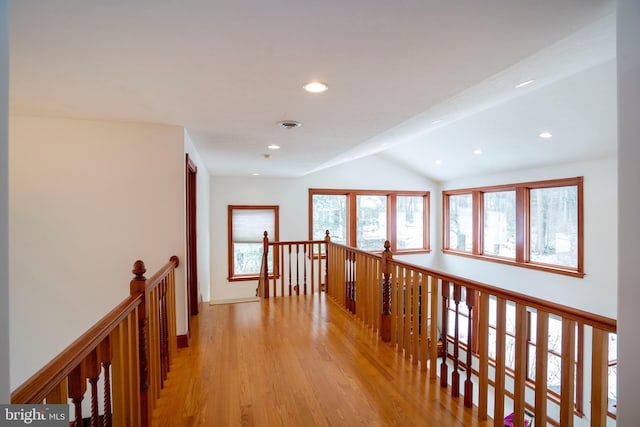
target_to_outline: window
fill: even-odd
[[[488,255],[497,256],[515,259],[516,237],[516,229],[515,218],[516,216],[515,191],[503,191],[499,192],[485,192],[483,201],[484,213],[483,220],[484,226],[483,253]]]
[[[530,190],[530,257],[531,261],[549,264],[566,266],[576,268],[578,260],[577,246],[578,246],[577,229],[578,221],[577,216],[578,212],[577,205],[577,186],[535,189]]]
[[[453,195],[449,196],[449,240],[451,247],[457,250],[471,252],[472,250],[473,237],[472,224],[473,219],[472,210],[472,194],[462,194],[460,195]]]
[[[312,194],[312,231],[311,240],[324,240],[326,230],[330,230],[332,241],[337,243],[346,244],[347,228],[347,222],[346,218],[347,212],[347,199],[346,195],[317,194]]]
[[[583,177],[525,183],[480,188],[443,191],[443,210],[444,214],[443,249],[445,253],[463,255],[535,269],[580,277],[584,277],[583,258],[583,231],[582,208]]]
[[[262,262],[264,232],[267,231],[270,240],[278,240],[278,206],[230,206],[228,208],[228,230],[229,280],[233,281],[246,280],[257,280]],[[273,273],[273,254],[269,252],[269,272]]]
[[[426,247],[424,239],[425,233],[424,227],[425,225],[425,207],[424,198],[420,196],[402,196],[398,195],[397,200],[396,218],[397,244],[398,250]]]
[[[322,240],[325,236],[325,231],[329,230],[332,241],[370,251],[380,251],[384,249],[384,241],[390,240],[391,250],[395,252],[424,252],[429,250],[428,227],[429,192],[406,191],[309,189],[310,240]]]
[[[362,249],[370,251],[380,250],[384,247],[384,243],[387,239],[388,232],[387,223],[387,197],[376,195],[356,195],[356,247]]]

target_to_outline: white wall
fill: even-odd
[[[619,0],[617,15],[618,107],[619,207],[619,275],[618,296],[619,300],[618,323],[618,425],[623,427],[638,425],[640,418],[640,406],[637,399],[640,394],[640,370],[637,365],[640,358],[640,311],[638,307],[640,300],[640,287],[638,269],[640,265],[639,249],[640,231],[638,224],[640,217],[640,200],[638,196],[640,185],[640,87],[640,50],[638,42],[640,38],[640,3],[636,0]]]
[[[132,264],[137,259],[145,260],[148,278],[175,254],[184,260],[184,135],[181,127],[101,121],[12,116],[10,120],[10,246],[10,303],[11,385],[14,389],[128,295]],[[176,276],[178,292],[178,333],[184,333],[186,324],[184,268],[181,264]]]
[[[371,156],[298,178],[227,177],[211,176],[211,242],[212,300],[225,300],[251,297],[255,295],[256,282],[228,282],[227,219],[227,205],[279,205],[280,240],[306,240],[308,236],[308,188],[316,188],[410,190],[431,191],[432,197],[437,195],[437,186],[427,179],[401,168],[376,156]],[[422,264],[433,265],[435,257],[433,253],[425,256],[420,260]],[[432,220],[431,233],[436,231]],[[430,244],[435,245],[433,236]],[[434,212],[433,201],[431,211]]]
[[[0,404],[10,402],[10,395],[9,330],[8,241],[8,115],[9,60],[8,25],[8,9],[6,0],[0,0]]]
[[[207,170],[196,148],[187,131],[185,129],[185,153],[188,153],[191,159],[197,165],[196,186],[196,207],[197,257],[198,289],[201,300],[206,301],[210,301],[210,217],[209,213],[210,209],[210,203],[209,199],[210,191],[209,187],[210,183],[210,178]]]
[[[606,316],[616,318],[617,306],[617,178],[617,163],[615,157],[593,161],[569,164],[482,177],[467,178],[443,183],[443,190],[523,182],[580,176],[584,176],[584,252],[585,278],[577,278],[473,259],[443,253],[440,267],[445,271],[458,275],[559,303]],[[437,246],[442,247],[441,240]]]

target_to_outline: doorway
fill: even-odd
[[[198,314],[198,291],[197,264],[196,199],[196,185],[197,167],[187,153],[186,156],[186,250],[187,302],[189,315],[188,318],[188,330],[190,334],[190,317]]]

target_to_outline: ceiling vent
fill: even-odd
[[[285,120],[277,123],[279,127],[286,129],[293,129],[302,126],[302,123],[297,121],[289,120]]]

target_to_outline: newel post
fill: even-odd
[[[388,262],[391,261],[393,256],[390,250],[390,242],[387,240],[384,245],[385,249],[382,253],[381,266],[383,275],[382,294],[382,308],[380,333],[383,341],[388,342],[391,340],[391,282],[390,278],[391,272],[391,264]]]
[[[139,347],[139,362],[140,384],[140,401],[141,427],[149,427],[151,418],[151,407],[148,396],[149,380],[149,368],[148,335],[148,318],[147,311],[148,295],[146,291],[146,279],[144,275],[146,272],[144,261],[138,260],[134,263],[132,272],[134,276],[130,283],[130,293],[132,296],[137,295],[142,295],[142,301],[138,308],[138,325]]]
[[[329,252],[330,234],[329,229],[325,230],[325,270],[324,286],[324,290],[327,294],[328,293],[329,289]]]

